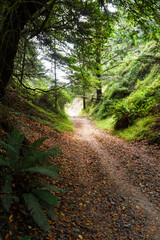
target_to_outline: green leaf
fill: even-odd
[[[47,159],[51,156],[57,156],[62,154],[57,146],[53,148],[51,148],[46,151],[40,151],[38,152],[36,148],[40,146],[39,145],[47,138],[41,138],[37,140],[30,146],[30,147],[28,152],[25,155],[23,159],[23,164],[22,162],[23,168],[28,168],[33,167],[38,163],[42,163],[44,161],[49,160]]]
[[[20,132],[19,131],[18,129],[14,129],[9,136],[7,140],[7,143],[14,148],[17,153],[18,155],[23,141],[24,139],[25,134]]]
[[[29,148],[29,152],[35,151],[36,149],[40,147],[40,145],[48,138],[42,137],[44,138],[39,138],[32,143]]]
[[[40,138],[38,139],[30,145],[29,149],[28,150],[24,156],[22,166],[23,164],[23,168],[27,168],[35,166],[36,160],[37,162],[36,156],[40,153],[37,150],[37,149],[43,142],[46,138]]]
[[[57,214],[54,207],[52,206],[51,206],[47,208],[47,213],[50,218],[54,221],[57,220]]]
[[[19,201],[19,198],[16,196],[12,196],[12,199],[17,202]]]
[[[14,163],[18,161],[19,154],[17,154],[17,153],[13,146],[12,146],[8,144],[3,141],[0,141],[0,146],[4,149],[6,150],[6,155],[10,161],[12,166],[13,165],[16,164]]]
[[[58,146],[55,146],[55,147],[48,149],[47,152],[49,156],[56,156],[54,157],[59,156],[63,154],[60,150]]]
[[[57,180],[60,179],[59,173],[58,172],[58,168],[53,166],[34,166],[36,167],[29,168],[24,170],[24,172],[30,172],[37,173],[48,176]]]
[[[42,188],[45,190],[57,192],[61,192],[65,193],[67,191],[64,189],[60,188],[50,185],[40,182],[34,182],[30,184],[30,185]]]
[[[5,180],[4,187],[3,185],[1,191],[4,195],[2,197],[2,204],[4,208],[7,212],[9,212],[11,207],[12,193],[11,178],[11,176],[10,175],[6,175]]]
[[[61,151],[60,151],[58,146],[56,146],[56,147],[48,149],[46,152],[42,151],[38,153],[35,157],[35,162],[38,163],[42,162],[44,160],[46,161],[50,156],[54,156],[55,157],[63,154],[62,153]]]
[[[19,132],[17,129],[14,129],[8,138],[6,142],[6,144],[4,141],[0,141],[0,146],[2,146],[6,151],[6,155],[10,162],[11,167],[15,168],[15,170],[17,170],[19,166],[18,162],[19,158],[19,156],[21,145],[24,139],[24,134]]]
[[[42,190],[38,189],[36,190],[33,191],[33,192],[37,197],[50,204],[57,205],[58,201],[57,203],[57,199],[55,195],[50,192],[46,190]]]
[[[33,167],[35,166],[35,156],[33,156],[29,154],[25,155],[25,156],[22,160],[22,165],[23,169]]]
[[[25,203],[27,207],[30,212],[30,213],[34,220],[37,224],[38,225],[44,230],[47,231],[49,231],[49,225],[47,217],[44,212],[37,198],[31,193],[27,194],[23,194],[23,196]]]
[[[0,166],[6,166],[11,167],[10,162],[6,160],[3,160],[0,156]]]
[[[43,201],[44,202],[41,202],[42,207],[45,209],[46,209],[48,215],[53,221],[57,220],[57,214],[55,210],[54,206],[48,203]]]
[[[35,155],[34,160],[35,163],[42,163],[45,159],[45,163],[49,157],[49,154],[46,152],[42,151],[40,152],[39,153]]]
[[[29,240],[33,237],[29,236],[25,236],[19,239],[20,240]]]

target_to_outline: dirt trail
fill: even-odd
[[[125,159],[127,155],[127,162],[130,162],[131,159],[141,158],[140,162],[141,161],[151,167],[152,165],[151,156],[147,154],[142,150],[136,148],[138,147],[132,147],[132,145],[109,135],[100,130],[95,128],[88,119],[78,119],[77,124],[78,128],[77,129],[76,134],[78,134],[78,138],[81,138],[88,142],[91,147],[98,155],[100,159],[100,163],[102,170],[103,168],[104,173],[108,173],[110,177],[114,183],[117,187],[119,191],[123,196],[128,198],[133,204],[137,204],[140,207],[145,210],[146,215],[150,216],[155,220],[160,219],[156,210],[153,204],[144,195],[139,189],[138,187],[134,186],[132,182],[130,181],[130,177],[128,173],[128,169],[123,167],[119,158],[122,154]],[[155,166],[157,170],[156,173],[158,173],[158,166]]]
[[[49,148],[58,145],[64,154],[61,156],[52,160],[54,164],[60,164],[63,169],[61,175],[63,181],[57,183],[59,187],[65,188],[68,192],[58,194],[59,204],[57,211],[59,220],[52,224],[53,238],[35,238],[37,239],[68,240],[145,240],[160,240],[160,194],[159,177],[160,151],[157,146],[150,146],[144,142],[142,143],[129,143],[98,128],[87,118],[83,118],[73,117],[74,132],[56,133],[49,126],[41,127],[32,121],[29,128],[33,130],[35,139],[43,136],[48,138],[45,142],[44,147]],[[27,137],[30,138],[30,132]]]
[[[74,187],[79,189],[83,197],[85,202],[92,203],[89,209],[85,208],[87,204],[83,203],[84,207],[83,212],[88,216],[90,224],[87,228],[90,234],[81,239],[132,239],[136,240],[145,239],[149,239],[160,240],[160,220],[159,203],[158,199],[159,195],[158,183],[159,171],[159,151],[152,146],[138,143],[137,144],[129,143],[117,137],[112,136],[105,131],[99,129],[89,120],[85,118],[73,118],[73,124],[75,129],[74,133],[65,133],[62,138],[63,140],[63,150],[72,161],[69,171],[71,171],[71,180],[75,181]],[[84,223],[78,226],[83,227]],[[58,239],[64,239],[62,237]]]

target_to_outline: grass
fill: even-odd
[[[110,133],[118,136],[128,141],[140,140],[146,138],[148,141],[151,137],[152,139],[154,134],[153,131],[152,133],[150,129],[152,125],[155,121],[156,120],[154,116],[149,116],[138,120],[132,125],[127,128],[118,130],[113,129],[114,125],[112,119],[113,118],[107,119],[109,120],[108,124],[107,121],[104,126],[100,122],[100,125],[99,126],[106,130],[106,129],[109,130]],[[103,121],[105,121],[104,119]]]
[[[123,138],[128,141],[132,141],[136,139],[139,140],[150,137],[153,133],[153,132],[151,133],[150,129],[151,125],[155,122],[155,117],[153,116],[149,116],[138,120],[132,125],[125,129],[117,130],[113,130],[112,133]]]
[[[114,126],[114,119],[112,115],[111,117],[105,118],[107,119],[99,120],[94,121],[94,122],[96,125],[97,126],[100,128],[104,129],[105,130],[111,131],[111,130]]]
[[[156,120],[154,116],[149,116],[138,120],[132,125],[127,128],[118,130],[113,129],[114,127],[114,120],[113,116],[112,116],[103,120],[95,121],[95,124],[99,127],[105,130],[107,130],[112,134],[119,136],[128,141],[134,141],[135,139],[140,140],[140,139],[153,137],[153,132],[150,131],[150,128],[155,121]]]
[[[16,106],[13,105],[12,107],[3,106],[3,104],[0,105],[1,109],[3,107],[8,110],[7,111],[8,114],[18,116],[23,116],[40,123],[43,124],[53,127],[56,131],[62,132],[67,131],[73,131],[73,128],[71,120],[70,120],[64,112],[57,114],[56,113],[49,110],[46,110],[41,107],[35,105],[31,102],[27,100],[23,99],[22,104],[20,100],[18,103],[19,103],[18,109],[16,104]],[[19,121],[20,122],[16,122],[20,125],[23,125],[23,123]],[[15,102],[19,100],[15,99]]]
[[[41,107],[35,105],[29,101],[27,101],[29,105],[36,109],[38,113],[36,117],[34,116],[29,116],[34,120],[40,122],[40,123],[48,125],[52,127],[56,130],[60,132],[67,131],[73,131],[73,128],[71,120],[70,120],[66,114],[62,113],[57,114],[53,112],[49,111],[47,111]]]
[[[111,116],[105,119],[101,120],[95,120],[94,122],[98,127],[103,129],[109,131],[111,134],[116,135],[128,141],[131,141],[145,139],[150,140],[154,139],[154,138],[156,134],[157,133],[152,130],[151,129],[152,126],[156,121],[157,120],[155,116],[149,115],[151,116],[149,116],[139,119],[133,124],[127,128],[118,130],[115,130],[114,127],[115,120],[113,116]]]

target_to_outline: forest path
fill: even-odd
[[[98,128],[87,118],[78,118],[74,117],[73,122],[75,130],[72,134],[67,132],[62,136],[63,142],[62,147],[63,151],[66,155],[65,161],[62,165],[67,168],[68,174],[64,173],[65,177],[69,174],[70,179],[69,183],[72,189],[69,188],[70,204],[77,212],[77,218],[73,220],[79,229],[76,230],[84,233],[78,235],[85,239],[132,239],[136,240],[145,239],[149,239],[160,240],[160,220],[159,203],[158,199],[159,195],[158,182],[159,178],[159,160],[160,152],[152,146],[150,146],[140,143],[129,143]],[[84,231],[84,224],[88,231]],[[75,193],[74,190],[77,190],[78,197]],[[76,203],[79,198],[80,202]]]
[[[58,133],[48,126],[42,125],[28,119],[22,118],[23,122],[29,125],[35,139],[39,137],[48,137],[44,143],[44,148],[52,147],[58,145],[64,154],[53,159],[51,163],[61,165],[63,169],[61,173],[62,180],[56,184],[60,187],[67,189],[67,193],[57,193],[59,200],[59,206],[57,207],[58,221],[52,223],[53,237],[45,239],[60,240],[120,240],[160,240],[160,203],[159,195],[160,191],[159,184],[160,150],[158,146],[150,145],[144,142],[129,143],[122,139],[111,135],[105,131],[98,128],[89,120],[86,118],[73,117],[74,132],[70,132]],[[28,138],[31,139],[31,133],[28,132]]]

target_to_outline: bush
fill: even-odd
[[[121,99],[129,95],[131,92],[127,87],[123,87],[117,86],[119,87],[116,87],[112,90],[110,95],[109,98],[114,99]]]
[[[133,123],[136,117],[136,113],[133,108],[131,111],[124,103],[120,103],[122,104],[117,104],[115,108],[115,113],[114,117],[115,119],[115,123],[114,128],[117,130],[122,128],[126,128]]]
[[[14,201],[18,201],[20,203],[19,206],[23,205],[29,212],[35,222],[44,230],[49,231],[48,217],[54,220],[56,215],[54,207],[57,203],[57,199],[53,192],[65,191],[62,189],[60,189],[42,182],[40,176],[44,175],[57,180],[60,179],[59,173],[60,169],[55,166],[46,166],[42,163],[45,161],[51,156],[56,156],[61,154],[58,147],[51,148],[46,151],[38,150],[39,147],[46,138],[41,138],[32,143],[29,147],[28,151],[22,155],[22,149],[24,138],[24,134],[19,132],[17,129],[14,129],[8,138],[6,142],[0,140],[0,145],[2,148],[3,154],[0,155],[0,166],[3,167],[0,182],[2,186],[1,187],[2,205],[6,212],[11,212],[11,207]],[[43,209],[46,209],[47,215],[46,214]]]

